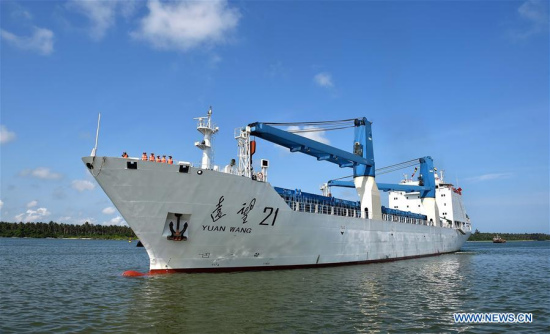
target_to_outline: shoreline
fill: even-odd
[[[4,238],[17,239],[42,239],[63,240],[103,240],[124,241],[129,241],[131,242],[140,240],[136,238],[129,240],[126,238],[106,238],[84,237],[64,237],[60,238],[48,237],[9,237],[0,236],[0,239]]]

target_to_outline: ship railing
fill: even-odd
[[[212,165],[207,169],[214,171],[225,173],[229,174],[238,175],[238,171],[236,167],[237,166],[232,166],[228,165],[224,166],[216,165]],[[196,168],[202,169],[202,163],[200,162],[192,162],[180,161],[179,164],[189,165],[190,166]]]

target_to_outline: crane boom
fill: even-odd
[[[428,156],[419,159],[420,165],[420,177],[419,175],[420,185],[395,184],[381,183],[377,183],[378,189],[384,191],[393,191],[416,192],[420,192],[421,198],[435,198],[435,180],[433,162],[432,158]],[[352,188],[356,187],[354,181],[330,180],[327,184],[328,186],[332,186]]]
[[[366,118],[354,119],[355,131],[354,153],[352,153],[333,147],[293,133],[276,128],[265,123],[259,122],[249,124],[250,130],[250,134],[282,146],[287,148],[292,152],[300,152],[317,158],[318,161],[327,161],[338,165],[341,167],[354,167],[354,175],[368,176],[374,176],[374,158],[373,154],[371,124]]]

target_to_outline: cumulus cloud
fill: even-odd
[[[11,17],[17,19],[32,20],[32,14],[24,7],[20,4],[15,2],[13,2],[9,5],[13,8],[11,12]]]
[[[51,212],[49,212],[47,208],[42,207],[35,210],[30,209],[25,212],[15,216],[16,221],[21,222],[33,222],[40,221],[51,214]]]
[[[493,180],[502,179],[507,179],[513,176],[513,174],[511,173],[487,173],[489,174],[485,174],[478,176],[465,179],[468,181],[475,182],[480,182]]]
[[[127,224],[121,216],[117,216],[108,221],[105,222],[101,225],[113,225],[122,226]]]
[[[226,0],[205,1],[189,2],[161,2],[157,0],[150,0],[147,5],[149,11],[148,15],[141,19],[138,29],[130,34],[136,39],[143,40],[157,49],[186,51],[204,45],[212,45],[227,42],[228,36],[237,26],[241,15],[237,8],[231,8]]]
[[[544,31],[548,31],[549,17],[548,1],[538,0],[527,0],[517,9],[519,17],[528,25],[522,30],[517,30],[512,33],[512,37],[524,39]]]
[[[73,180],[72,183],[72,188],[80,192],[83,192],[87,190],[92,190],[95,188],[95,184],[90,181],[86,180]]]
[[[115,213],[116,211],[117,210],[113,207],[107,207],[102,210],[102,212],[103,214],[110,215]]]
[[[306,126],[302,127],[296,126],[289,126],[286,131],[292,132],[298,135],[326,144],[330,144],[330,140],[326,137],[326,131],[321,131],[317,128],[313,126]],[[303,131],[308,131],[308,130],[312,132],[300,132]]]
[[[28,209],[29,209],[38,205],[38,202],[35,200],[34,200],[30,202],[26,205]]]
[[[326,88],[330,88],[334,87],[331,74],[326,72],[321,72],[314,76],[314,81],[318,86]]]
[[[90,28],[89,33],[91,38],[98,40],[102,39],[106,34],[108,30],[116,24],[116,17],[119,12],[124,16],[128,17],[132,15],[137,7],[138,2],[134,1],[92,1],[72,0],[67,3],[67,8],[83,15],[90,21]]]
[[[26,37],[22,36],[18,36],[6,30],[0,29],[0,34],[2,39],[8,43],[20,49],[29,51],[36,52],[42,55],[47,55],[51,54],[54,50],[53,43],[54,45],[54,34],[51,30],[37,27],[33,27],[33,32],[31,36]]]
[[[16,136],[16,134],[15,133],[8,130],[6,126],[2,125],[0,127],[0,144],[4,144],[9,142],[15,140]]]
[[[30,176],[42,179],[58,179],[62,178],[62,174],[53,172],[49,168],[43,167],[38,167],[34,169],[27,169],[23,170],[18,174],[21,176]]]

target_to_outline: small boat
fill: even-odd
[[[499,235],[495,235],[497,236],[493,237],[493,243],[506,243],[506,240],[501,238]]]

